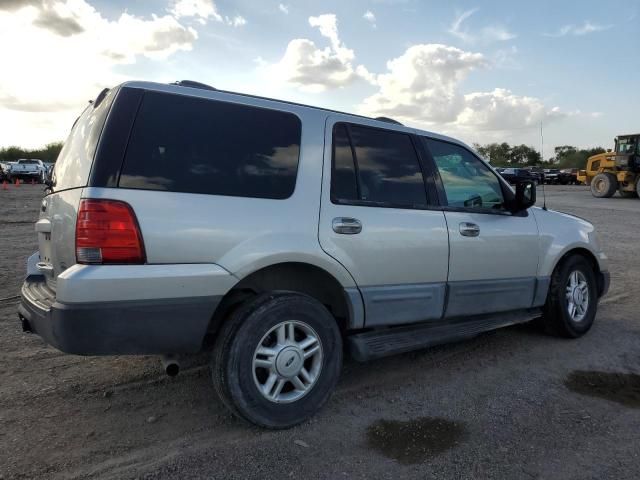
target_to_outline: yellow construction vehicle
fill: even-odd
[[[640,133],[632,135],[621,135],[615,138],[615,148],[613,152],[608,152],[595,155],[588,158],[585,170],[579,170],[576,180],[590,186],[593,197],[606,198],[613,196],[617,190],[622,197],[628,198],[640,196]]]

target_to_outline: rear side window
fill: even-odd
[[[332,178],[332,200],[337,203],[348,203],[354,200],[387,206],[404,207],[423,206],[427,204],[427,199],[423,176],[418,158],[410,136],[404,133],[347,124],[335,124],[333,135],[334,155]]]
[[[301,127],[299,119],[290,113],[191,97],[153,92],[146,92],[134,125],[119,182],[119,187],[179,192],[279,199],[289,198],[294,191],[300,149]]]
[[[107,116],[119,89],[115,88],[108,91],[103,99],[97,106],[89,105],[77,120],[72,129],[57,159],[52,176],[52,180],[55,191],[86,186],[88,181],[97,145]]]

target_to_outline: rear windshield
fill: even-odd
[[[89,105],[75,123],[56,161],[52,178],[54,189],[56,191],[86,186],[98,141],[107,116],[117,92],[117,89],[111,89],[97,106]]]
[[[132,131],[119,182],[119,187],[179,192],[281,199],[288,198],[294,191],[300,149],[301,125],[297,116],[285,112],[192,97],[154,92],[146,92]]]

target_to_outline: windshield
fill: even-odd
[[[617,153],[629,155],[632,154],[637,153],[640,154],[640,145],[637,144],[636,138],[632,137],[630,138],[619,138],[617,144]],[[638,146],[638,150],[636,153],[636,147]]]

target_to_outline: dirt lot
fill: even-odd
[[[0,478],[278,478],[282,477],[327,478],[637,478],[640,465],[640,321],[638,317],[640,277],[638,247],[640,200],[594,199],[584,187],[547,187],[548,207],[573,213],[594,222],[611,261],[612,289],[602,302],[594,328],[583,338],[572,342],[544,336],[528,325],[505,329],[464,342],[364,364],[347,361],[339,387],[326,408],[310,422],[288,431],[272,432],[252,428],[230,416],[216,397],[208,378],[205,357],[193,359],[176,379],[163,377],[157,357],[82,357],[66,355],[44,345],[37,336],[22,333],[15,313],[26,257],[36,249],[34,227],[42,188],[25,184],[0,193]]]

